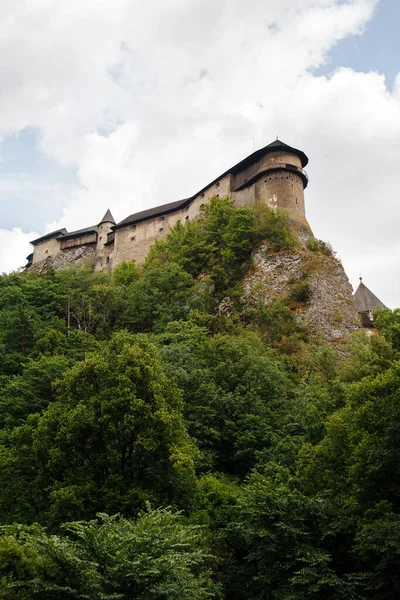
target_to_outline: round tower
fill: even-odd
[[[260,160],[258,177],[255,183],[255,197],[270,206],[287,210],[295,223],[301,225],[311,233],[311,230],[307,221],[305,212],[304,191],[308,184],[308,176],[304,169],[308,162],[308,157],[300,150],[291,147],[278,140],[263,149],[263,154]]]

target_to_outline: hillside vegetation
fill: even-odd
[[[400,395],[400,311],[377,311],[377,336],[357,330],[338,354],[299,318],[312,293],[306,275],[273,301],[245,304],[241,280],[252,268],[252,253],[266,239],[270,254],[293,251],[302,246],[285,215],[257,204],[254,208],[234,208],[230,201],[216,198],[204,207],[202,218],[174,228],[165,242],[156,243],[143,267],[123,262],[111,276],[80,268],[48,273],[40,277],[25,272],[0,276],[0,599],[177,600],[260,600],[343,599],[394,600],[400,596]],[[332,252],[327,244],[311,239],[307,251],[318,256]]]

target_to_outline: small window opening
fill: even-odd
[[[131,238],[131,241],[135,241],[136,239],[135,235],[134,237],[133,235]]]
[[[204,194],[203,192],[200,196],[200,198],[204,198]]]
[[[110,257],[107,257],[107,263],[109,263],[110,259]]]
[[[220,182],[217,182],[216,185],[217,189],[220,185]]]
[[[163,231],[163,227],[161,227],[160,229],[159,227],[159,232],[162,232]]]
[[[187,215],[185,218],[186,222],[187,221],[189,220],[189,216]]]
[[[136,225],[132,225],[132,229],[135,230],[137,226]]]
[[[164,215],[163,217],[162,215],[160,218],[160,221],[164,221],[165,219]]]

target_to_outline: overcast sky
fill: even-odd
[[[28,241],[62,225],[71,230],[97,223],[109,206],[117,221],[138,210],[190,196],[238,161],[279,136],[280,140],[307,152],[310,184],[306,191],[306,214],[316,237],[332,242],[354,287],[361,272],[365,284],[389,307],[400,307],[400,197],[399,186],[400,164],[400,6],[398,0],[123,0],[1,0],[0,5],[0,272],[24,266],[26,256],[32,251]]]

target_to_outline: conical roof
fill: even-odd
[[[103,218],[100,222],[99,225],[106,222],[115,224],[115,221],[109,209],[108,208]]]
[[[276,139],[262,150],[271,152],[274,151],[285,151],[289,153],[296,154],[301,160],[303,168],[309,163],[308,158],[304,152],[288,145],[278,139]]]
[[[354,300],[358,313],[362,313],[375,310],[379,308],[387,309],[387,307],[370,291],[368,287],[364,285],[361,281],[354,295]]]

